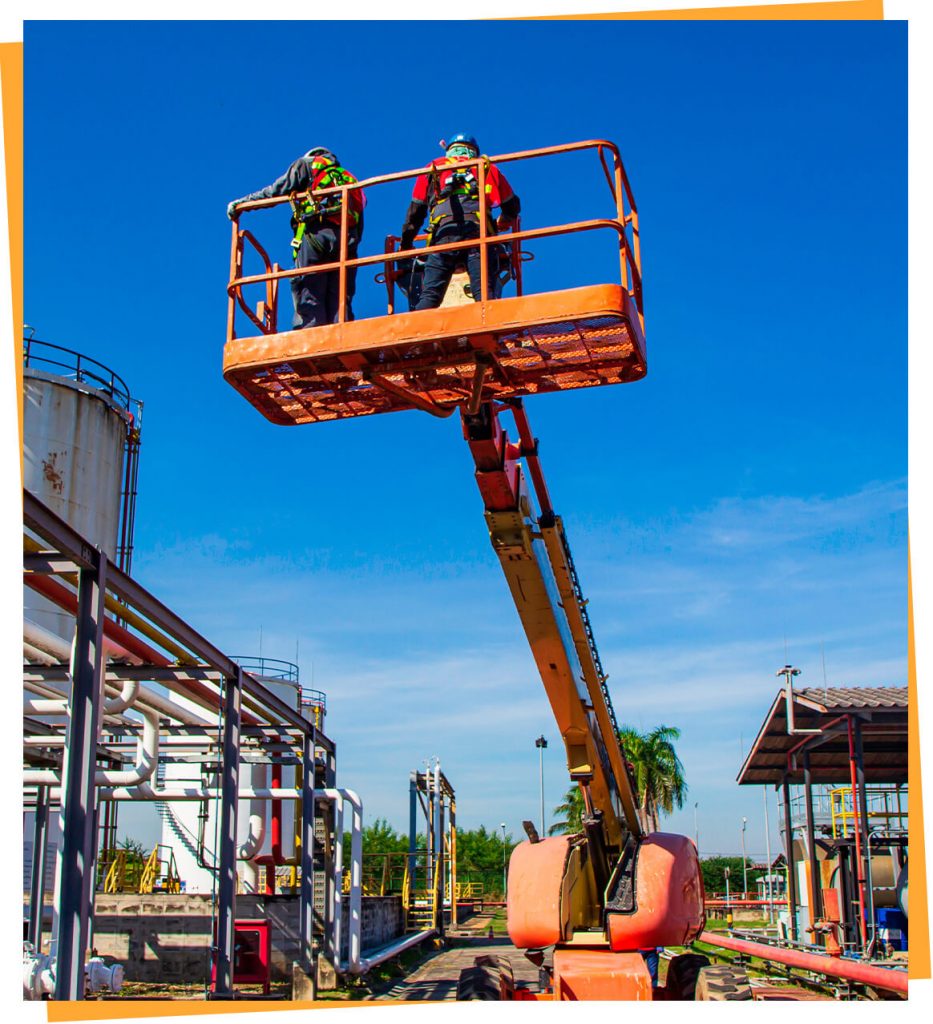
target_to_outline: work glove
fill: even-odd
[[[414,243],[415,232],[411,231],[403,231],[401,236],[400,243],[401,250],[407,250],[412,248]]]
[[[501,213],[497,221],[497,229],[501,232],[508,230],[514,230],[517,226],[517,221],[515,218],[511,218]]]
[[[235,220],[235,212],[239,204],[239,201],[231,201],[227,206],[227,215],[230,220]]]

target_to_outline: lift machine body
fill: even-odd
[[[536,963],[543,964],[545,948],[555,947],[544,995],[520,989],[499,967],[499,998],[648,999],[656,997],[642,952],[661,946],[688,944],[704,927],[703,890],[695,845],[684,836],[643,832],[636,791],[618,737],[618,727],[562,520],[553,509],[522,400],[529,395],[635,381],[646,375],[646,362],[637,212],[617,147],[598,140],[490,158],[498,166],[581,152],[596,154],[615,204],[615,216],[495,235],[488,232],[484,183],[490,159],[474,160],[481,202],[479,239],[428,247],[434,251],[480,250],[482,296],[428,311],[397,312],[394,303],[399,261],[424,256],[424,246],[400,253],[396,236],[390,236],[381,255],[347,258],[347,196],[343,196],[340,260],[320,267],[281,270],[249,231],[234,223],[224,377],[271,422],[289,425],[415,409],[443,418],[459,410],[465,439],[473,457],[491,542],[501,564],[565,746],[569,774],[582,790],[585,808],[581,834],[542,838],[528,825],[529,839],[515,847],[508,870],[508,923],[510,938]],[[522,273],[527,241],[599,229],[611,233],[619,246],[619,280],[536,294],[525,294]],[[340,322],[304,330],[278,331],[276,308],[280,281],[301,274],[336,271],[340,276]],[[347,269],[377,268],[388,292],[386,316],[346,321],[344,310]],[[493,247],[506,245],[516,296],[489,299]],[[322,191],[322,195],[412,178],[423,172],[422,168]],[[263,273],[243,274],[247,246],[260,255]],[[510,441],[500,419],[508,410],[518,435]],[[254,332],[238,338],[235,324],[246,317]],[[265,200],[242,206],[242,212],[284,201]],[[246,302],[246,289],[263,294],[256,306]]]

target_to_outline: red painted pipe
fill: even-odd
[[[102,631],[106,637],[119,643],[129,652],[139,658],[145,663],[168,668],[173,664],[167,657],[159,653],[143,641],[113,620],[105,617]],[[77,610],[77,595],[60,584],[44,575],[36,573],[31,573],[24,576],[24,581],[27,586],[46,597],[64,610],[74,615]],[[219,710],[219,696],[208,688],[195,680],[186,680],[183,685],[192,695],[196,695],[209,702],[212,707]],[[241,716],[244,724],[254,725],[259,724],[258,719],[244,711]]]
[[[699,936],[700,941],[766,960],[816,972],[830,977],[839,978],[906,995],[908,990],[908,977],[906,971],[883,968],[862,962],[789,948],[769,945],[704,931]]]
[[[278,865],[284,863],[282,851],[282,800],[272,799],[271,804],[271,853],[273,864]],[[282,763],[274,762],[271,769],[271,784],[273,789],[281,789],[283,780]]]

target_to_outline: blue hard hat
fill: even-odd
[[[457,144],[466,145],[472,148],[478,156],[480,152],[480,148],[474,136],[463,133],[457,133],[448,139],[445,148],[448,149]]]

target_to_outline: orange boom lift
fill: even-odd
[[[568,770],[584,797],[583,833],[542,839],[527,822],[528,839],[513,850],[508,875],[508,926],[511,939],[546,975],[546,992],[538,995],[513,984],[509,963],[484,957],[461,978],[460,994],[466,998],[609,999],[693,998],[700,958],[688,953],[673,959],[665,989],[654,989],[640,951],[689,943],[704,927],[703,890],[695,846],[684,836],[643,832],[636,793],[618,739],[618,727],[561,517],[554,512],[523,403],[526,395],[636,381],[646,373],[637,211],[616,145],[595,140],[490,158],[496,164],[535,161],[577,151],[596,154],[615,204],[615,216],[497,235],[487,233],[484,157],[471,162],[479,179],[480,239],[428,247],[427,251],[481,249],[481,299],[414,312],[395,312],[396,260],[423,256],[426,246],[400,252],[396,236],[387,238],[384,254],[347,259],[347,196],[343,196],[339,263],[284,271],[274,264],[252,234],[234,223],[224,377],[259,411],[274,423],[296,424],[413,409],[444,418],[459,409],[493,545],[508,583],[566,749]],[[522,271],[526,241],[588,231],[610,231],[619,246],[619,281],[536,294],[524,294]],[[338,270],[340,277],[340,323],[281,333],[276,328],[277,288],[283,278]],[[387,288],[387,316],[345,322],[346,269],[376,265]],[[507,245],[517,296],[489,300],[490,245]],[[419,168],[319,192],[323,195],[413,178],[424,171]],[[243,275],[246,246],[258,253],[264,273]],[[518,439],[510,441],[499,419],[507,409],[514,420]],[[235,335],[238,310],[255,329],[250,337]],[[262,290],[262,299],[252,308],[243,294],[249,288]],[[243,205],[241,212],[287,201],[275,198]],[[554,947],[553,962],[544,963],[548,947]]]

